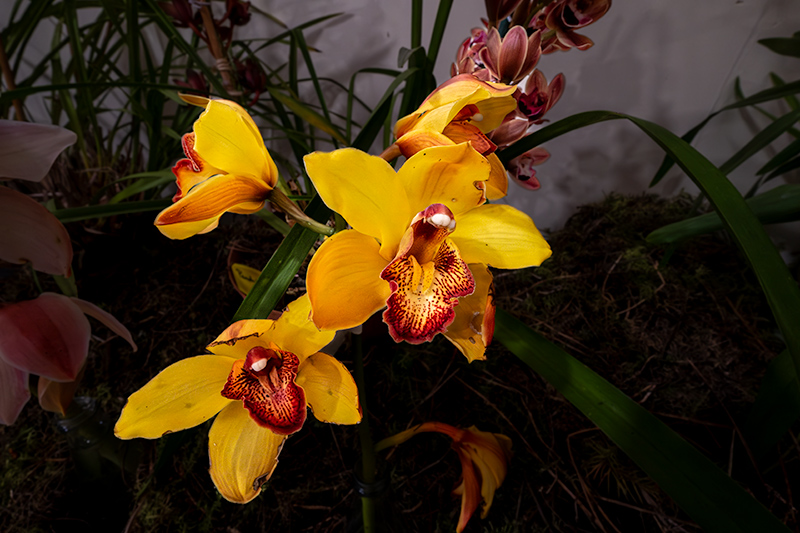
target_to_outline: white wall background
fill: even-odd
[[[562,71],[567,79],[566,92],[548,116],[552,121],[580,111],[607,109],[651,120],[681,135],[711,112],[733,101],[733,80],[739,76],[746,95],[768,87],[770,70],[791,81],[800,78],[800,60],[775,55],[755,41],[766,37],[789,36],[800,29],[800,0],[616,0],[606,17],[580,32],[592,38],[596,46],[586,51],[559,52],[542,57],[538,67],[550,78]],[[551,141],[546,146],[553,157],[536,171],[543,188],[533,193],[511,185],[508,202],[528,212],[542,229],[558,229],[578,205],[598,200],[610,192],[643,193],[661,160],[663,152],[631,123],[616,121],[595,125]],[[410,44],[410,0],[297,0],[293,1],[251,0],[254,6],[270,13],[292,26],[332,12],[345,14],[305,31],[307,42],[320,50],[313,57],[318,73],[347,84],[353,71],[367,67],[395,68],[399,48]],[[721,164],[767,122],[754,112],[729,111],[712,120],[693,144],[716,164]],[[440,83],[449,77],[449,67],[458,46],[485,14],[483,0],[455,0],[435,73]],[[359,79],[358,92],[370,105],[376,103],[388,84],[388,78],[366,74]],[[767,154],[759,154],[730,175],[741,191],[747,189],[754,179],[754,171],[767,161]],[[654,191],[670,196],[684,189],[695,194],[697,188],[675,168]],[[238,37],[270,37],[280,31],[277,26],[256,16]],[[437,1],[425,0],[423,44],[427,45],[438,5]],[[800,248],[800,229],[797,225],[777,230],[777,236]],[[331,107],[344,111],[346,97],[341,91],[331,90]],[[11,1],[0,1],[0,23],[6,24]],[[43,31],[41,48],[48,49],[50,35]],[[309,86],[308,99],[314,98]],[[784,182],[778,178],[771,186]]]

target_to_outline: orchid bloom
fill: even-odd
[[[401,444],[417,434],[425,432],[438,432],[449,436],[452,440],[452,448],[457,453],[462,466],[462,478],[453,493],[461,496],[461,510],[456,532],[460,533],[464,530],[474,511],[482,504],[481,519],[486,517],[492,504],[495,491],[501,486],[505,478],[511,456],[512,441],[505,435],[481,431],[474,426],[467,429],[461,429],[439,422],[426,422],[383,440],[376,445],[377,450],[383,449]]]
[[[110,314],[89,302],[53,293],[43,293],[37,299],[10,304],[0,309],[0,424],[10,425],[14,423],[30,397],[28,383],[30,374],[39,375],[39,399],[43,408],[64,413],[71,399],[71,394],[64,394],[64,387],[74,393],[74,386],[88,354],[91,327],[85,315],[98,319],[129,343],[135,351],[136,347],[128,330]]]
[[[500,125],[506,115],[518,106],[512,94],[517,90],[512,86],[482,81],[470,74],[461,74],[445,82],[432,92],[416,111],[398,120],[395,127],[396,143],[402,154],[407,158],[428,147],[453,145],[467,141],[488,160],[491,166],[490,179],[484,184],[487,198],[494,199],[503,197],[507,190],[507,181],[504,167],[495,153],[496,146],[485,136]]]
[[[260,210],[278,180],[277,168],[264,145],[262,136],[250,115],[239,105],[231,101],[191,95],[181,95],[183,101],[206,108],[194,124],[193,132],[182,136],[182,145],[187,158],[178,161],[173,168],[177,181],[178,190],[173,199],[173,204],[158,214],[154,224],[163,234],[172,239],[184,239],[199,233],[206,233],[216,228],[220,217],[227,211],[240,214],[250,214]]]
[[[486,68],[493,81],[515,84],[528,76],[535,67],[541,55],[541,32],[537,30],[528,36],[524,26],[514,26],[501,38],[496,27],[489,30],[485,45],[479,52],[480,60]]]
[[[319,421],[338,424],[358,424],[362,417],[355,383],[346,367],[336,359],[318,351],[333,339],[335,332],[321,332],[308,320],[310,305],[306,296],[292,302],[277,320],[245,320],[234,323],[207,347],[211,354],[187,358],[169,366],[138,391],[130,396],[115,427],[115,434],[122,439],[142,438],[155,439],[167,433],[194,427],[217,415],[209,433],[210,476],[224,498],[235,503],[248,503],[260,493],[261,486],[271,475],[278,462],[278,456],[287,437],[301,429],[309,406]]]
[[[485,359],[485,346],[490,342],[494,321],[490,275],[487,265],[510,270],[538,265],[551,254],[550,248],[527,215],[507,205],[482,205],[485,199],[480,185],[488,179],[490,164],[466,142],[458,145],[427,148],[409,158],[397,172],[385,160],[348,147],[329,153],[316,152],[305,156],[306,169],[323,201],[346,219],[353,229],[341,231],[325,241],[310,261],[306,280],[313,321],[324,330],[340,330],[360,325],[375,312],[386,307],[383,318],[394,340],[417,344],[428,341],[441,332],[470,360]]]
[[[532,167],[544,163],[550,156],[548,151],[540,147],[536,147],[509,161],[508,170],[509,174],[514,181],[522,187],[528,190],[537,190],[541,187],[539,181],[536,177],[536,172]]]
[[[547,54],[559,50],[565,51],[574,48],[585,50],[594,45],[593,41],[586,36],[578,34],[575,30],[587,26],[601,18],[611,8],[611,0],[557,0],[544,8],[531,22],[531,28],[543,30],[542,53]]]

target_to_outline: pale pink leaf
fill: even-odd
[[[50,274],[67,276],[70,274],[73,251],[69,235],[61,222],[43,206],[25,195],[0,185],[0,259],[17,264],[30,262],[35,270]]]
[[[54,381],[63,382],[75,380],[87,356],[90,336],[90,325],[82,310],[71,301],[69,297],[53,293],[44,293],[36,299],[12,304],[0,309],[0,357],[12,366],[30,373],[46,377]]]
[[[78,298],[71,298],[72,302],[80,308],[85,314],[98,320],[119,336],[129,343],[134,352],[138,350],[137,346],[133,340],[130,332],[124,325],[111,314],[92,303]]]
[[[29,373],[15,368],[0,359],[0,424],[7,425],[13,424],[17,419],[24,406],[30,398],[30,392],[28,388],[28,381]]]
[[[2,164],[0,168],[0,177],[21,179],[32,181],[40,181],[46,176],[57,156],[67,147],[75,143],[77,138],[74,132],[57,126],[0,119],[0,160]]]

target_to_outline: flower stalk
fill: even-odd
[[[335,229],[319,222],[309,217],[290,199],[280,189],[276,188],[270,191],[267,198],[271,203],[293,219],[302,226],[315,232],[323,235],[330,236],[335,233]]]
[[[358,430],[362,455],[362,469],[361,478],[364,483],[368,485],[375,482],[376,462],[375,448],[372,439],[369,425],[368,408],[364,372],[362,340],[361,335],[355,333],[352,337],[355,354],[355,378],[361,407],[363,415]],[[375,502],[372,497],[365,495],[361,497],[362,503],[363,531],[369,533],[375,531]]]

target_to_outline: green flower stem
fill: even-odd
[[[371,484],[375,482],[376,460],[374,445],[370,432],[364,373],[362,342],[361,335],[355,333],[352,337],[355,354],[355,376],[362,413],[362,419],[358,427],[362,456],[362,481],[366,484]],[[366,496],[362,496],[363,532],[370,533],[375,532],[375,502],[373,498]]]
[[[275,206],[293,219],[302,226],[315,232],[323,235],[330,236],[334,234],[335,230],[331,227],[316,221],[309,217],[299,209],[296,204],[287,197],[281,190],[276,188],[267,195],[267,199]]]

